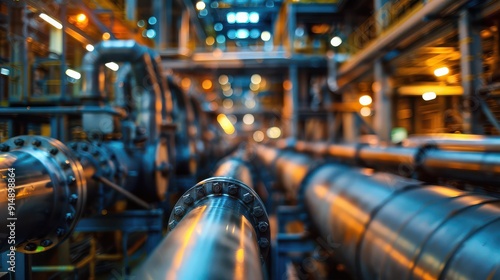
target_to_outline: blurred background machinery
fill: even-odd
[[[0,279],[21,279],[500,279],[500,219],[499,164],[500,6],[499,0],[478,1],[342,0],[311,1],[153,0],[16,1],[0,1]]]

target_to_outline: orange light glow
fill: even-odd
[[[202,88],[206,90],[208,90],[212,88],[212,82],[209,80],[207,79],[203,81],[202,84]]]
[[[86,21],[87,20],[87,16],[85,14],[81,13],[77,15],[76,18],[77,22],[82,23]]]
[[[106,32],[102,35],[102,39],[105,40],[109,40],[111,37],[110,33]]]
[[[181,81],[181,86],[183,89],[187,89],[189,88],[191,84],[191,80],[188,78],[183,78]]]
[[[225,114],[220,114],[217,116],[217,120],[222,128],[226,134],[231,135],[235,132],[235,129],[233,125],[229,119]]]
[[[284,90],[288,90],[287,91],[291,90],[293,86],[291,81],[287,80],[283,82],[283,86]]]

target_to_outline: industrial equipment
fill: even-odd
[[[262,146],[257,146],[256,151],[260,159],[276,175],[278,184],[287,192],[294,194],[303,208],[307,213],[313,227],[323,239],[327,247],[333,250],[337,260],[345,264],[354,277],[363,279],[498,279],[498,266],[500,262],[499,248],[500,244],[496,233],[500,224],[500,206],[498,198],[459,190],[450,187],[426,185],[422,182],[385,173],[373,173],[335,163],[317,163],[308,156],[289,151]]]
[[[137,273],[137,278],[146,279],[265,279],[263,269],[270,245],[270,238],[269,219],[262,201],[253,189],[253,183],[249,163],[238,157],[231,157],[223,160],[215,172],[213,177],[202,181],[184,193],[173,208],[168,224],[169,232],[165,239],[145,262]]]

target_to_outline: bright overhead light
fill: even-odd
[[[367,117],[371,115],[371,109],[368,107],[362,107],[360,111],[360,113],[363,117]]]
[[[86,21],[87,19],[86,15],[82,13],[81,13],[77,15],[76,18],[77,22],[78,22],[82,23]]]
[[[250,36],[252,39],[256,39],[259,38],[261,33],[260,32],[258,29],[252,29],[250,32]]]
[[[10,70],[6,68],[1,68],[0,70],[0,74],[3,75],[8,76],[10,74]]]
[[[229,12],[229,14],[228,12],[226,16],[227,18],[227,22],[231,24],[234,24],[236,21],[236,16],[234,12]]]
[[[79,80],[81,77],[81,73],[78,72],[72,69],[67,69],[65,73],[66,73],[66,75],[76,80]]]
[[[217,43],[221,44],[225,43],[226,39],[224,35],[220,34],[222,35],[218,35],[216,38]]]
[[[336,36],[332,38],[330,42],[333,47],[337,47],[341,45],[342,41],[342,39],[340,37]]]
[[[157,22],[157,21],[156,17],[153,16],[148,19],[148,23],[151,25],[155,25]]]
[[[211,80],[207,79],[205,79],[202,83],[202,88],[206,90],[208,90],[212,88],[212,84],[213,85]]]
[[[271,39],[271,35],[270,32],[266,31],[263,31],[261,34],[261,39],[266,42],[270,40]]]
[[[372,102],[372,98],[368,95],[364,95],[359,98],[359,103],[363,106],[367,106],[371,104]]]
[[[439,77],[449,74],[449,69],[446,67],[443,67],[435,69],[434,74],[435,76]]]
[[[262,142],[264,140],[265,134],[261,131],[255,131],[253,134],[253,140],[257,142]]]
[[[226,134],[231,135],[235,132],[235,129],[229,118],[225,115],[224,114],[220,114],[217,116],[217,120],[221,127],[224,131]]]
[[[248,29],[238,29],[236,32],[236,38],[241,39],[246,39],[248,38],[250,34],[248,33],[250,33]]]
[[[196,4],[196,9],[200,11],[204,9],[205,9],[206,5],[203,1],[198,1]]]
[[[255,119],[253,118],[255,117],[251,114],[245,114],[243,117],[243,123],[247,125],[249,125],[253,124]]]
[[[94,46],[90,44],[87,44],[85,48],[86,48],[86,50],[90,52],[94,50]]]
[[[111,38],[111,34],[109,32],[105,32],[104,34],[103,32],[102,39],[105,40],[109,40]]]
[[[155,37],[156,35],[156,31],[153,29],[148,29],[146,32],[146,37],[151,39]]]
[[[236,23],[248,23],[249,21],[249,14],[246,12],[237,12],[235,16]]]
[[[58,29],[62,29],[62,24],[56,20],[44,13],[41,13],[39,16],[48,23],[52,25],[54,27]]]
[[[437,96],[435,92],[425,92],[422,96],[423,100],[428,101],[435,99]]]
[[[278,127],[271,127],[267,129],[266,133],[269,138],[274,139],[279,138],[281,135],[281,129]]]
[[[119,69],[119,65],[117,63],[113,62],[109,62],[104,65],[113,71],[118,71]]]
[[[259,84],[262,80],[261,76],[258,74],[253,74],[251,77],[251,82],[254,84]]]
[[[252,23],[258,23],[259,21],[259,13],[255,12],[251,12],[248,17],[249,22]]]
[[[205,42],[206,42],[207,45],[212,46],[215,42],[215,41],[214,37],[210,36],[208,37],[207,37]]]
[[[214,24],[214,30],[217,31],[221,31],[223,30],[223,26],[222,23],[218,23]]]
[[[226,75],[222,75],[220,76],[219,76],[218,80],[221,85],[224,85],[228,83],[229,81],[229,77]]]

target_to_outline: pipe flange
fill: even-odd
[[[84,158],[89,160],[96,170],[96,175],[104,177],[112,180],[116,173],[116,168],[115,164],[112,159],[112,155],[104,148],[99,146],[96,143],[81,141],[79,142],[71,142],[67,144],[73,151],[79,159]]]
[[[2,144],[2,147],[8,147],[8,151],[20,151],[28,153],[36,157],[49,170],[54,172],[50,174],[51,180],[46,187],[53,188],[54,194],[54,207],[57,211],[49,226],[49,232],[43,236],[31,239],[17,245],[17,251],[28,254],[42,252],[50,249],[62,242],[69,236],[75,227],[78,220],[83,212],[86,198],[86,182],[82,166],[71,150],[58,140],[47,137],[39,136],[18,136],[8,140]]]
[[[247,217],[252,224],[256,233],[262,260],[264,262],[269,252],[270,244],[270,225],[269,220],[264,203],[253,189],[247,186],[242,182],[232,178],[226,177],[213,177],[200,182],[185,192],[175,205],[169,219],[168,225],[169,231],[174,229],[176,225],[180,222],[185,215],[198,206],[201,202],[210,197],[223,196],[228,196],[238,200],[248,211],[250,217]]]

